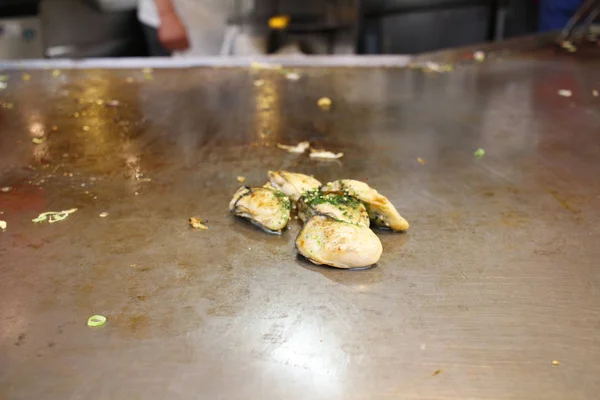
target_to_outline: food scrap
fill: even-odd
[[[60,76],[61,72],[60,70],[56,69],[55,68],[52,72],[52,76],[55,77],[56,77]]]
[[[345,153],[337,153],[337,154],[326,150],[320,149],[311,149],[310,156],[310,158],[329,159],[339,159],[343,157]]]
[[[485,52],[481,51],[476,51],[473,53],[473,57],[477,62],[481,62],[485,61],[486,57],[486,56]]]
[[[4,231],[5,230],[7,229],[7,222],[3,220],[0,220],[0,230]]]
[[[13,189],[9,186],[6,187],[4,187],[0,188],[0,191],[4,193],[7,193]]]
[[[485,156],[486,152],[483,148],[479,148],[474,152],[474,156],[477,158],[481,158]]]
[[[3,90],[7,88],[8,86],[8,84],[6,82],[0,81],[0,90]]]
[[[32,144],[33,143],[37,145],[41,144],[45,141],[44,140],[43,138],[34,137],[32,140]]]
[[[262,87],[265,83],[266,82],[262,79],[258,79],[253,82],[253,83],[255,87]]]
[[[32,76],[26,73],[25,72],[22,76],[23,81],[30,81],[31,77]]]
[[[423,159],[419,157],[418,156],[417,160],[421,165],[425,165],[426,163],[427,162]]]
[[[318,100],[317,105],[321,108],[325,110],[326,110],[330,109],[332,105],[332,100],[329,98],[327,97],[323,97]]]
[[[285,75],[286,79],[292,81],[296,81],[300,79],[300,75],[296,73],[292,72],[290,72]]]
[[[568,41],[564,41],[561,43],[561,47],[569,52],[576,52],[577,50],[577,48],[572,42]]]
[[[111,107],[115,107],[119,106],[120,102],[117,100],[110,100],[106,102],[106,106]]]
[[[90,327],[98,327],[104,325],[108,319],[104,316],[100,315],[93,315],[88,319],[87,324]]]
[[[563,89],[558,91],[558,94],[563,97],[570,97],[572,96],[572,92],[571,90],[567,90]]]
[[[242,183],[244,182],[246,178],[243,176],[238,176],[237,179],[238,183]]]
[[[441,373],[443,371],[439,370],[437,370],[431,375],[434,376],[435,376]]]
[[[107,212],[103,212],[99,214],[99,217],[104,218],[105,218],[110,214]]]
[[[37,223],[43,222],[47,220],[50,223],[54,223],[65,219],[71,214],[78,210],[76,208],[68,210],[57,212],[46,212],[41,214],[36,218],[31,221]]]
[[[557,360],[553,360],[552,363],[552,365],[556,366],[560,365],[560,362]]]
[[[594,97],[598,97],[599,95],[599,91],[594,89],[593,91],[592,89],[592,94]]]
[[[287,151],[291,153],[295,153],[300,154],[304,153],[309,147],[310,149],[310,142],[306,141],[303,141],[294,146],[286,145],[278,143],[277,146],[279,148]]]
[[[271,64],[256,62],[251,62],[250,67],[253,70],[259,70],[263,69],[268,70],[281,70],[283,65],[279,64]]]
[[[431,72],[440,73],[449,72],[453,71],[453,66],[449,64],[442,64],[429,61],[424,64],[425,65],[419,66],[426,72]]]
[[[208,228],[203,222],[200,218],[194,217],[190,217],[189,222],[192,227],[192,228],[196,229],[207,230]]]

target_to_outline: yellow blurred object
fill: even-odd
[[[289,15],[278,15],[280,16],[275,16],[269,19],[269,27],[272,29],[276,30],[280,30],[285,29],[289,25],[290,19]]]

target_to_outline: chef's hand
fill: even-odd
[[[161,20],[158,32],[158,36],[161,43],[166,49],[173,51],[179,51],[189,49],[189,39],[184,25],[179,17],[175,13],[161,14]]]

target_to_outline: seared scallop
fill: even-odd
[[[343,222],[353,223],[360,226],[369,227],[369,217],[365,206],[358,200],[353,197],[345,195],[333,193],[324,194],[319,190],[314,190],[306,193],[298,200],[298,216],[304,223],[315,215],[324,215]]]
[[[324,265],[345,269],[369,267],[378,262],[382,252],[382,245],[378,237],[367,227],[339,221],[329,217],[317,215],[308,220],[296,239],[296,249],[313,264]]]
[[[230,210],[237,216],[249,219],[254,224],[260,227],[267,232],[279,234],[287,225],[290,217],[291,203],[289,199],[284,193],[277,189],[262,187],[255,188],[241,187],[235,194],[229,205]]]
[[[312,190],[317,189],[322,185],[319,181],[312,177],[304,174],[287,172],[287,171],[270,171],[268,172],[270,183],[273,187],[277,188],[287,195],[294,203],[306,192]]]
[[[321,190],[326,193],[335,193],[348,195],[356,198],[365,204],[368,213],[371,221],[375,226],[386,228],[396,231],[406,231],[409,227],[409,223],[401,216],[393,205],[386,197],[382,195],[365,183],[354,180],[346,179],[329,183],[323,186]]]

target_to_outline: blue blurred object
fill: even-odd
[[[541,0],[540,9],[540,19],[539,28],[540,32],[544,32],[563,29],[569,20],[583,3],[585,0]]]

